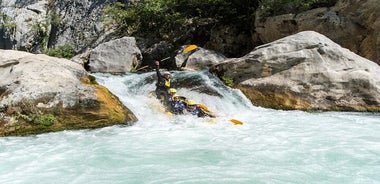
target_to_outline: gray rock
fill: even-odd
[[[142,58],[140,49],[136,46],[136,42],[134,37],[124,37],[119,39],[113,40],[109,42],[104,43],[93,49],[91,51],[89,58],[89,70],[92,72],[103,72],[112,73],[129,72],[132,68],[136,68],[140,66]]]
[[[265,43],[268,43],[276,40],[302,31],[306,31],[310,30],[318,32],[326,36],[335,42],[350,50],[379,64],[380,62],[379,52],[380,48],[380,44],[378,40],[380,32],[380,8],[378,0],[364,0],[360,1],[346,0],[339,0],[337,4],[333,7],[327,8],[319,8],[307,11],[297,14],[289,14],[263,18],[258,17],[255,22],[256,32],[258,38]]]
[[[16,103],[26,98],[35,99],[45,98],[47,96],[53,96],[49,103],[61,102],[64,108],[73,106],[87,98],[93,100],[97,99],[93,93],[94,89],[89,86],[84,86],[79,79],[88,73],[79,65],[68,60],[50,57],[42,54],[36,55],[18,51],[14,51],[0,50],[0,78],[2,79],[0,82],[0,87],[6,87],[9,94],[1,99],[0,106],[8,105],[8,103]],[[17,61],[17,63],[10,65],[5,65],[5,63],[9,63],[9,61]]]
[[[187,53],[183,53],[182,50],[177,55],[175,59],[176,59],[176,64],[178,68],[180,68],[188,70],[195,70],[208,69],[212,66],[220,63],[224,61],[226,58],[225,56],[221,54],[214,51],[205,49],[200,47],[197,48],[197,49],[191,52]]]
[[[216,66],[214,72],[219,74],[219,76],[227,76],[233,79],[236,86],[241,87],[247,96],[256,104],[274,108],[305,109],[341,110],[376,111],[380,111],[380,78],[378,75],[380,68],[376,63],[359,56],[335,43],[323,35],[312,31],[305,31],[258,47],[252,52],[241,58],[231,59],[223,63]],[[267,104],[277,104],[277,107],[272,106]],[[258,97],[258,93],[263,96]]]
[[[14,23],[17,25],[15,29],[0,29],[0,34],[1,48],[9,49],[24,50],[35,53],[40,53],[43,49],[50,48],[56,48],[57,46],[70,45],[78,52],[97,45],[106,41],[109,41],[114,33],[110,28],[106,29],[102,19],[103,12],[102,11],[104,6],[115,3],[115,0],[106,0],[102,1],[92,0],[53,1],[44,0],[34,1],[26,1],[4,0],[0,1],[1,13],[6,16],[6,23]]]
[[[48,31],[49,27],[44,27],[43,24],[47,24],[46,9],[47,1],[37,1],[32,3],[28,2],[21,2],[13,0],[4,0],[0,2],[2,10],[1,11],[7,18],[5,23],[15,23],[17,27],[13,30],[6,30],[0,34],[2,34],[0,38],[1,42],[6,45],[5,48],[11,49],[24,49],[31,50],[36,38],[37,34],[37,25],[44,31]]]
[[[37,134],[38,133],[57,131],[68,129],[95,128],[119,124],[131,124],[137,120],[133,113],[122,104],[116,96],[115,96],[104,87],[96,84],[80,64],[71,61],[66,59],[55,58],[42,54],[37,55],[19,51],[7,50],[0,50],[0,136]]]

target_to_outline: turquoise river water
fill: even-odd
[[[365,184],[380,183],[380,114],[370,113],[330,112],[310,112],[273,110],[253,106],[239,91],[228,88],[207,72],[174,72],[174,79],[182,80],[188,78],[195,82],[195,86],[187,88],[178,88],[178,93],[203,103],[219,115],[213,120],[193,117],[189,115],[169,117],[151,106],[157,106],[157,100],[148,97],[149,92],[154,90],[154,73],[117,75],[95,74],[99,83],[104,85],[120,98],[123,103],[133,111],[139,120],[134,126],[115,126],[92,130],[65,131],[24,137],[0,137],[0,184],[101,184],[105,183],[115,184],[144,183],[151,184],[174,183],[180,184],[187,183],[248,183],[278,184],[287,183],[345,183]],[[222,96],[209,95],[200,92],[197,82]],[[244,125],[233,125],[229,120],[233,118],[242,121]]]

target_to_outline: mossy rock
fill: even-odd
[[[280,90],[280,88],[275,89],[275,87],[269,87],[258,89],[242,86],[236,86],[236,88],[240,89],[243,93],[254,105],[263,107],[268,108],[282,110],[292,110],[315,111],[339,111],[362,112],[380,112],[380,107],[375,105],[369,105],[365,106],[357,105],[344,105],[346,106],[336,104],[332,102],[331,104],[313,103],[308,99],[299,94],[289,92],[289,91]]]
[[[312,108],[311,104],[306,100],[294,94],[288,92],[272,90],[268,89],[263,90],[259,90],[242,86],[237,86],[238,90],[239,88],[247,98],[250,99],[253,104],[259,106],[267,108],[277,109],[288,110],[311,110]]]
[[[93,87],[97,99],[91,102],[83,102],[69,108],[63,108],[61,104],[57,104],[55,107],[49,108],[37,108],[37,104],[42,101],[46,101],[46,99],[30,100],[29,104],[25,105],[17,104],[13,105],[21,108],[12,108],[15,109],[20,109],[19,112],[12,111],[7,114],[3,113],[4,117],[0,121],[0,136],[21,136],[33,134],[38,134],[48,132],[54,132],[64,130],[89,129],[98,128],[115,125],[131,125],[138,120],[133,113],[121,103],[119,99],[106,88],[100,85],[92,83],[91,79],[86,76],[80,80],[85,85],[89,85]],[[9,120],[7,121],[5,117]]]

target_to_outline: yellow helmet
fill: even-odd
[[[193,100],[187,100],[187,105],[196,105],[196,102]]]
[[[176,89],[172,88],[171,87],[168,91],[168,93],[176,93],[177,92]]]

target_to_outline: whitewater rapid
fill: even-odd
[[[149,98],[149,92],[154,90],[154,73],[113,75],[105,74],[94,74],[98,82],[108,88],[140,119],[134,126],[115,126],[92,130],[65,131],[22,137],[10,137],[0,138],[0,184],[41,183],[73,184],[90,183],[151,183],[280,183],[380,183],[380,115],[376,113],[326,112],[311,113],[299,111],[284,111],[267,109],[253,106],[240,91],[226,87],[221,82],[206,71],[198,72],[174,72],[173,77],[180,80],[188,77],[196,80],[222,96],[206,95],[197,88],[177,88],[178,93],[207,105],[209,109],[219,114],[215,124],[210,124],[208,120],[189,116],[178,116],[170,117],[150,107],[156,102],[154,98]],[[245,123],[241,126],[232,125],[228,120],[232,118],[239,119]]]

